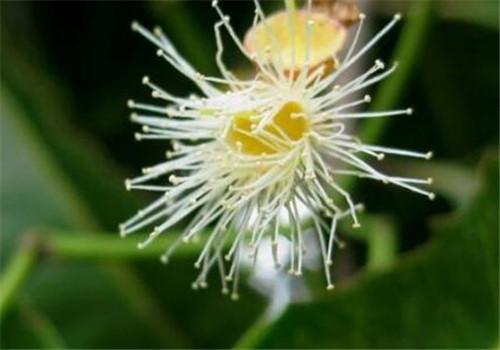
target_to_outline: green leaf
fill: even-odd
[[[33,298],[34,308],[47,315],[68,339],[71,346],[79,344],[81,348],[91,345],[100,346],[121,344],[101,335],[102,330],[90,327],[87,334],[76,334],[70,332],[101,317],[101,312],[98,308],[90,307],[95,303],[104,303],[110,313],[110,324],[118,322],[125,328],[136,329],[138,333],[129,332],[122,336],[123,346],[146,344],[157,346],[165,345],[178,346],[184,342],[179,334],[159,312],[159,308],[145,289],[126,266],[115,264],[108,264],[100,266],[92,265],[86,266],[87,273],[81,273],[76,265],[45,264],[33,271],[22,291],[26,291],[26,298]],[[2,172],[2,256],[7,256],[27,228],[51,225],[57,225],[61,227],[92,227],[94,222],[72,187],[58,167],[53,155],[40,139],[38,132],[25,119],[28,112],[17,103],[7,87],[2,86],[2,131],[7,137],[2,137],[2,151],[12,161]],[[60,285],[74,280],[76,275],[82,285],[71,291],[76,298],[85,298],[79,304],[87,305],[88,320],[60,307],[66,295]],[[20,328],[12,320],[15,316],[13,309],[2,324],[2,345],[31,348],[36,347],[36,343],[27,343],[28,339],[18,335],[15,330]],[[7,265],[4,271],[22,271],[14,273],[13,284],[18,287],[24,280],[30,271],[26,266],[25,254],[14,260],[15,265]],[[94,290],[96,285],[105,287],[97,293]],[[28,267],[33,264],[30,258]],[[18,191],[18,186],[23,190]]]
[[[446,220],[440,220],[433,225],[436,235],[429,245],[405,257],[391,270],[378,273],[367,273],[349,286],[336,292],[328,297],[308,304],[297,304],[292,306],[253,343],[240,345],[246,347],[271,348],[377,348],[381,347],[398,348],[416,347],[421,348],[492,348],[498,343],[498,161],[495,155],[486,158],[483,164],[481,188],[467,208]]]
[[[122,181],[115,180],[125,177],[120,175],[120,170],[91,137],[68,123],[68,116],[73,113],[70,96],[59,86],[57,79],[50,75],[51,67],[40,57],[32,57],[6,42],[1,44],[5,48],[1,59],[2,85],[9,89],[10,93],[9,99],[20,106],[23,112],[15,114],[16,122],[29,132],[31,138],[39,145],[35,151],[43,154],[45,165],[56,169],[59,174],[55,181],[63,185],[66,193],[80,200],[80,216],[85,216],[86,223],[93,222],[91,228],[98,224],[110,229],[114,228],[138,206],[133,197],[125,191]]]

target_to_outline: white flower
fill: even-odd
[[[411,109],[370,112],[355,112],[354,107],[370,102],[369,95],[354,101],[349,100],[355,93],[385,78],[396,69],[396,64],[387,70],[379,59],[366,72],[342,85],[338,85],[339,77],[356,62],[401,18],[399,14],[366,44],[358,48],[358,40],[364,18],[362,14],[350,47],[340,64],[336,56],[345,38],[345,28],[312,9],[310,0],[303,11],[290,9],[266,19],[257,1],[255,19],[244,44],[233,31],[229,19],[214,0],[213,5],[221,19],[214,27],[217,45],[216,61],[222,77],[207,77],[195,70],[176,50],[160,29],[150,32],[134,21],[132,27],[159,48],[158,54],[196,85],[201,94],[184,97],[173,96],[144,76],[143,83],[151,88],[153,97],[161,101],[158,105],[128,101],[129,107],[137,111],[132,114],[132,121],[143,125],[143,132],[136,135],[137,140],[148,139],[171,140],[174,149],[167,152],[167,160],[143,170],[143,175],[126,181],[126,188],[161,192],[160,197],[120,226],[122,236],[156,225],[146,240],[138,246],[143,248],[184,218],[190,218],[191,222],[161,258],[165,263],[178,245],[203,235],[207,239],[195,265],[200,271],[192,287],[205,287],[208,274],[212,267],[219,269],[223,292],[227,294],[232,280],[232,298],[238,298],[238,283],[242,254],[250,248],[252,258],[257,260],[262,240],[270,238],[275,265],[280,267],[278,249],[289,249],[289,272],[301,275],[304,250],[304,235],[315,232],[321,249],[328,289],[333,288],[330,270],[334,246],[340,243],[336,236],[338,220],[349,217],[355,228],[359,226],[357,213],[361,208],[339,184],[339,178],[346,175],[369,178],[396,185],[431,198],[435,195],[417,186],[429,184],[431,180],[392,176],[381,173],[360,156],[365,155],[381,160],[386,154],[428,159],[431,154],[364,144],[357,137],[346,132],[345,122],[352,119],[385,117],[411,114]],[[243,55],[256,65],[258,73],[251,80],[239,80],[222,62],[223,46],[221,36],[222,27],[226,30]],[[312,229],[306,225],[298,210],[299,205],[307,209],[311,217]],[[279,237],[286,237],[290,244],[278,247]]]

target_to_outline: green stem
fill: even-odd
[[[119,239],[118,234],[104,233],[94,233],[86,232],[82,234],[55,231],[47,236],[45,247],[49,252],[61,258],[76,259],[82,259],[125,260],[159,259],[159,256],[165,251],[165,247],[170,245],[179,235],[175,232],[171,232],[167,235],[160,236],[149,246],[143,249],[138,249],[137,244],[147,238],[147,235],[139,234],[134,235],[125,239]],[[190,254],[199,251],[201,242],[179,245],[178,254]]]
[[[37,256],[37,250],[38,240],[36,235],[28,235],[21,243],[19,248],[9,263],[5,268],[0,279],[0,320],[2,319],[22,284],[28,275],[31,269],[35,264]]]
[[[417,2],[411,7],[407,22],[403,29],[399,39],[392,60],[400,62],[397,72],[390,77],[380,88],[372,106],[374,110],[381,110],[393,108],[400,97],[412,75],[416,71],[415,67],[425,42],[426,37],[432,22],[432,0],[422,0]],[[367,143],[372,143],[380,139],[388,125],[390,118],[380,118],[366,121],[360,131],[360,138]]]

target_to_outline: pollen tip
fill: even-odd
[[[197,290],[199,287],[198,283],[194,282],[191,284],[191,288],[194,290]]]
[[[430,152],[427,152],[426,157],[426,159],[431,159],[433,156],[434,155],[432,151],[428,151]]]
[[[160,258],[161,263],[166,264],[168,263],[168,257],[166,255],[162,255]]]
[[[128,100],[127,101],[127,107],[132,108],[134,108],[135,104],[134,100],[130,99]]]
[[[162,56],[163,54],[163,50],[159,49],[156,51],[157,56]]]
[[[358,16],[359,20],[364,20],[366,18],[366,14],[362,13],[358,13],[360,14]]]
[[[125,182],[125,187],[128,192],[131,188],[131,181],[130,179],[126,179]]]
[[[378,59],[375,61],[375,65],[378,67],[376,68],[383,69],[385,68],[385,64],[384,63],[381,59]]]
[[[430,185],[433,184],[434,180],[432,177],[430,177],[427,179],[427,183]]]
[[[225,287],[223,288],[222,288],[221,292],[223,295],[227,295],[229,293],[229,289]]]
[[[401,13],[397,13],[394,15],[394,19],[398,21],[402,18],[402,14]]]
[[[197,269],[199,269],[201,266],[199,262],[195,262],[197,263],[194,263],[194,267]]]
[[[131,22],[131,27],[132,31],[137,31],[139,29],[139,25],[140,26],[138,21],[135,20]]]
[[[130,120],[133,122],[137,121],[137,117],[138,117],[136,113],[131,113],[130,116]]]
[[[328,290],[333,290],[335,288],[334,284],[328,284],[326,288]]]
[[[429,192],[428,197],[430,200],[434,200],[436,196],[435,195],[434,193],[430,193]]]
[[[149,83],[149,77],[147,76],[143,76],[142,80],[142,84],[144,84],[144,85]]]
[[[354,222],[356,223],[353,223],[352,228],[357,229],[361,227],[361,226],[358,222]]]
[[[202,281],[199,283],[200,287],[204,289],[208,287],[208,285],[206,281]]]
[[[371,102],[372,99],[370,95],[365,95],[364,97],[364,101],[368,103]]]
[[[236,293],[232,293],[231,296],[231,300],[236,301],[239,299],[239,295]]]
[[[161,27],[157,26],[155,26],[153,30],[156,35],[159,36],[163,34]]]
[[[141,141],[142,135],[140,133],[136,133],[135,132],[134,137],[137,141]]]
[[[381,153],[377,155],[377,160],[381,161],[382,160],[385,158],[385,154],[383,153]]]
[[[213,0],[211,3],[212,8],[213,7],[217,7],[218,3],[218,1],[217,0]]]
[[[406,113],[408,115],[412,115],[413,113],[413,108],[407,108]]]

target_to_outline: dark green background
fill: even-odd
[[[171,266],[165,267],[155,258],[128,259],[102,257],[70,258],[50,249],[51,235],[75,236],[105,232],[122,244],[116,233],[117,225],[153,197],[147,194],[125,192],[123,180],[138,173],[139,168],[160,161],[168,144],[133,141],[134,126],[128,121],[127,98],[147,99],[148,91],[139,83],[145,73],[171,92],[182,95],[192,92],[192,86],[156,57],[154,48],[129,29],[134,18],[150,28],[158,23],[186,57],[203,72],[215,74],[213,29],[215,14],[208,1],[170,2],[25,2],[5,1],[1,3],[1,256],[2,272],[25,235],[34,232],[47,244],[1,320],[1,348],[84,348],[235,347],[271,347],[372,348],[379,347],[496,348],[498,344],[498,61],[498,1],[432,1],[416,1],[373,1],[366,10],[374,30],[389,20],[392,13],[400,11],[409,16],[367,56],[368,62],[379,57],[389,60],[395,50],[402,53],[401,85],[390,81],[371,91],[379,104],[388,108],[412,106],[416,112],[411,117],[390,119],[378,142],[402,148],[434,151],[436,157],[428,162],[410,162],[399,159],[384,161],[383,169],[404,174],[435,177],[436,200],[431,202],[415,194],[366,181],[353,184],[352,195],[366,204],[365,229],[356,235],[342,231],[349,247],[339,256],[335,272],[337,290],[326,294],[321,270],[305,272],[311,294],[311,300],[290,306],[281,317],[271,322],[262,317],[267,300],[247,287],[236,304],[221,296],[218,286],[199,292],[191,291],[190,282],[195,276],[193,251],[181,251]],[[240,36],[251,22],[253,7],[248,1],[221,1]],[[242,73],[251,68],[231,49],[226,56],[229,65]],[[420,37],[404,36],[405,24],[425,27]],[[262,5],[270,12],[282,5],[269,0]],[[393,257],[383,242],[394,242],[397,256]],[[381,264],[372,265],[372,254],[381,254]]]

